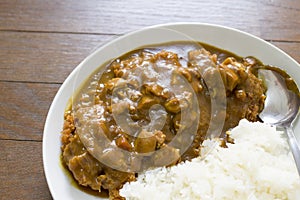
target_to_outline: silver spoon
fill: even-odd
[[[263,79],[267,87],[266,100],[264,109],[259,116],[262,120],[265,123],[279,127],[284,128],[286,132],[288,137],[288,141],[294,158],[299,176],[300,174],[300,148],[292,128],[292,124],[294,120],[297,116],[299,112],[300,100],[299,94],[297,94],[288,89],[284,77],[278,73],[274,71],[270,70],[260,69],[258,72],[259,76]]]

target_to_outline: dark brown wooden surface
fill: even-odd
[[[49,1],[39,0],[0,0],[0,140],[0,199],[6,200],[17,199],[27,200],[38,199],[52,199],[45,180],[42,162],[42,138],[44,122],[50,105],[61,84],[72,70],[88,55],[96,48],[107,41],[133,30],[155,24],[186,21],[212,23],[233,27],[253,34],[271,42],[292,56],[296,61],[300,62],[300,0],[217,0],[213,1],[195,0],[186,1],[176,0],[164,0],[143,1],[129,0],[125,1],[109,0],[92,0],[88,1],[60,0]]]

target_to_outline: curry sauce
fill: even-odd
[[[150,167],[169,166],[197,157],[201,150],[201,144],[204,139],[213,135],[226,138],[224,134],[227,130],[236,126],[241,119],[245,118],[251,121],[259,121],[258,114],[263,110],[266,89],[262,81],[253,70],[264,65],[253,57],[242,58],[232,53],[203,43],[183,42],[175,42],[143,47],[127,53],[99,67],[76,94],[72,103],[65,112],[62,136],[62,159],[67,169],[71,171],[74,178],[79,184],[100,192],[108,189],[110,199],[123,199],[118,192],[124,183],[135,180],[137,173]],[[107,163],[121,167],[113,167]]]

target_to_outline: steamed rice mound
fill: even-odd
[[[203,146],[202,156],[169,168],[158,168],[140,174],[135,182],[126,183],[120,191],[121,196],[125,196],[127,200],[136,200],[140,199],[147,200],[158,199],[167,200],[190,199],[213,200],[230,200],[234,199],[247,200],[300,200],[300,181],[295,164],[283,132],[277,131],[275,127],[271,127],[265,124],[257,122],[253,123],[245,120],[241,120],[238,126],[230,132],[231,137],[234,138],[235,144],[227,144],[228,148],[222,148],[213,141],[209,140],[204,141]]]

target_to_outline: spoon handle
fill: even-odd
[[[285,128],[288,136],[288,140],[290,145],[290,148],[292,152],[296,165],[298,172],[299,176],[300,174],[300,148],[297,142],[297,139],[296,139],[293,131],[291,127],[292,126],[289,126]]]

